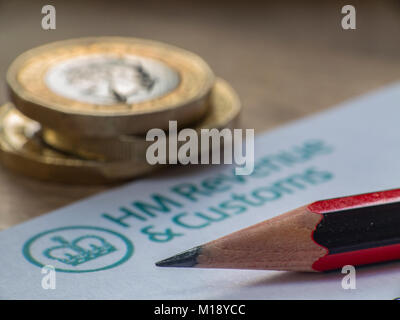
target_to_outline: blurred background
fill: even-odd
[[[66,1],[10,0],[0,0],[0,103],[7,101],[5,76],[8,66],[17,55],[35,46],[52,41],[78,37],[112,35],[149,38],[166,42],[194,51],[205,59],[219,76],[229,81],[238,92],[244,106],[242,117],[242,127],[255,128],[257,132],[265,131],[304,116],[330,107],[345,100],[400,79],[400,1],[323,1],[244,1],[210,0],[196,1],[182,0],[170,1],[70,0]],[[89,187],[67,186],[39,182],[9,173],[0,167],[0,229],[30,218],[108,188],[104,186]],[[348,3],[356,7],[357,30],[343,30],[341,26],[341,8]],[[56,7],[56,30],[45,30],[41,28],[42,6],[50,4]]]

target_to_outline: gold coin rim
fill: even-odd
[[[0,160],[3,165],[17,172],[43,180],[57,182],[90,184],[107,183],[125,180],[152,172],[160,168],[160,166],[144,163],[125,161],[105,162],[82,159],[71,156],[67,156],[55,150],[51,151],[58,157],[52,157],[41,155],[15,148],[5,136],[3,122],[10,112],[17,111],[19,116],[23,117],[28,121],[34,121],[19,113],[13,104],[7,103],[0,107]],[[26,137],[27,142],[30,138]],[[128,171],[122,172],[124,170]]]

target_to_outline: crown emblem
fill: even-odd
[[[77,238],[71,241],[69,241],[60,236],[52,237],[51,240],[60,244],[49,248],[43,251],[43,253],[47,258],[59,261],[65,264],[76,266],[111,253],[118,250],[114,246],[101,237],[94,235],[86,235]]]

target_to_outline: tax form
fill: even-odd
[[[165,268],[156,267],[155,262],[195,246],[317,200],[400,187],[400,84],[395,84],[349,101],[329,110],[257,136],[255,143],[255,171],[249,176],[235,176],[233,166],[205,166],[177,167],[167,171],[86,199],[0,232],[0,299],[292,299],[394,299],[400,296],[400,261],[356,268],[356,289],[344,289],[341,282],[346,275],[339,271],[327,273],[303,273],[278,271]]]

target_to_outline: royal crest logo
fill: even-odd
[[[61,244],[47,249],[42,253],[48,258],[60,261],[60,262],[74,266],[81,264],[100,257],[108,254],[117,250],[114,246],[109,243],[103,238],[99,236],[91,235],[87,235],[85,236],[81,236],[70,242],[64,238],[60,236],[56,236],[50,239],[52,240]],[[83,242],[86,240],[95,240],[94,243],[89,243],[90,249],[86,249],[83,247],[79,246],[79,242]]]
[[[129,239],[122,235],[111,230],[97,227],[85,226],[69,226],[45,231],[33,237],[26,242],[23,249],[23,253],[26,259],[33,264],[40,267],[51,264],[55,266],[55,270],[63,272],[90,272],[103,270],[115,267],[127,261],[131,256],[133,252],[133,246]]]

